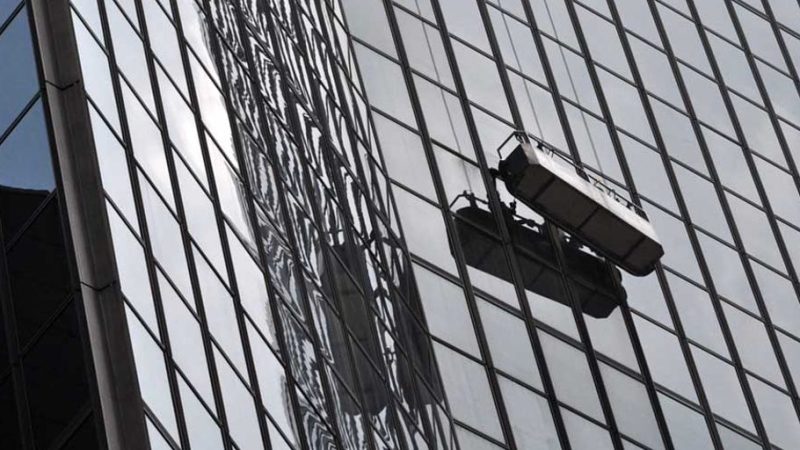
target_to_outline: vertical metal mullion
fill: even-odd
[[[328,145],[322,145],[323,158],[331,170],[335,188],[337,195],[341,198],[347,198],[346,186],[341,177],[339,170],[334,169],[339,162],[339,158],[333,153]],[[313,101],[317,110],[325,112],[324,104],[318,90],[314,89],[312,92]],[[327,127],[327,122],[320,121],[320,130],[325,138],[329,142],[334,142]],[[391,399],[391,407],[395,408],[399,407],[392,390],[388,385],[390,380],[387,379],[387,385],[384,386],[387,390]],[[314,72],[312,64],[309,64],[308,57],[303,60],[305,62],[306,70],[312,84],[314,83],[313,76]],[[349,232],[346,236],[350,244],[349,252],[355,251],[357,255],[359,251],[357,244],[353,240]],[[293,16],[297,30],[303,30],[302,23],[299,14],[296,10]],[[340,97],[344,98],[340,91],[345,88],[341,85],[341,81],[335,72],[333,81],[340,93]],[[362,286],[369,286],[369,282],[367,279],[367,274],[353,274],[358,277]],[[311,45],[307,41],[302,31],[298,32],[298,39],[303,47]],[[346,131],[350,137],[351,141],[355,143],[358,138],[349,125]],[[367,201],[368,205],[369,220],[374,223],[375,219],[372,205]],[[352,219],[346,211],[342,211],[346,223],[353,229]],[[371,333],[375,343],[381,343],[376,330]],[[345,108],[342,108],[342,114],[352,122],[355,121],[353,117],[345,113]],[[406,443],[401,439],[398,440],[402,449],[406,449]],[[395,412],[389,414],[390,418],[397,420],[396,411],[392,410]],[[365,305],[369,313],[374,314],[370,305]],[[364,299],[368,304],[371,300],[365,296],[370,294],[366,291]],[[336,64],[336,58],[328,55],[334,61],[330,64]],[[358,157],[354,162],[358,166]],[[317,211],[318,218],[323,217]],[[378,253],[383,257],[383,251]],[[381,364],[382,360],[375,363]],[[399,428],[399,423],[394,423]],[[337,300],[341,303],[341,298]],[[368,425],[368,430],[372,427]],[[355,152],[359,151],[356,147]],[[352,363],[355,364],[355,358]],[[391,289],[387,292],[391,293]],[[361,170],[363,176],[363,170]]]
[[[311,180],[310,165],[302,150],[303,144],[300,120],[297,109],[288,105],[285,109],[289,121],[288,125],[298,137],[295,144],[297,156],[301,163],[300,168],[312,211],[309,217],[319,233],[324,233],[325,228],[321,222],[321,214],[314,196],[315,189]],[[274,31],[281,25],[275,24],[275,17],[270,13],[272,25],[271,30],[274,44],[276,66],[281,74],[279,84],[284,97],[290,104],[302,105],[287,84],[287,80],[290,76],[289,63],[286,62],[287,55],[281,54],[278,34]],[[356,383],[354,394],[361,404],[364,405],[360,378],[355,368],[354,351],[352,347],[349,328],[344,319],[337,317],[333,319],[338,321],[347,340],[345,344],[348,357],[348,364]],[[323,367],[320,376],[323,383],[328,383],[330,391],[330,402],[335,411],[332,383],[327,378],[331,375],[323,369],[336,370],[323,358],[319,358],[319,365]],[[306,289],[307,313],[311,326],[313,339],[317,340],[315,345],[321,349],[319,335],[313,322],[313,316],[310,295]],[[365,432],[368,448],[375,449],[375,445],[372,425],[366,420],[366,414],[362,414],[360,420]],[[333,268],[331,251],[324,243],[320,246],[325,267]],[[330,299],[340,312],[342,311],[340,299],[334,288]],[[334,286],[335,282],[329,270],[322,275]],[[335,424],[341,439],[344,443],[343,431]],[[290,13],[294,23],[296,4]],[[302,32],[298,27],[297,34],[298,39]],[[322,127],[317,127],[322,134]],[[349,395],[346,388],[344,395]],[[313,85],[311,95],[314,95]],[[353,250],[348,246],[348,252]],[[284,44],[291,46],[291,42]],[[303,61],[298,63],[306,65]]]
[[[665,144],[648,97],[643,88],[642,79],[634,62],[631,66],[632,74],[635,80],[646,115],[655,139],[667,176],[670,181],[685,227],[705,283],[710,292],[713,299],[718,297],[704,256],[690,218],[683,194],[678,187],[677,177],[672,166],[667,153]],[[730,351],[736,373],[741,384],[746,382],[744,370],[738,355],[733,338],[722,311],[721,305],[712,301],[727,346]],[[756,408],[755,402],[744,386],[748,407]],[[627,58],[633,61],[632,54],[628,46],[624,46]],[[690,359],[686,356],[688,364]]]
[[[431,416],[420,414],[424,430],[429,436],[429,441],[435,443],[436,435],[435,428],[439,428],[440,432],[444,435],[444,428],[438,414],[432,414]],[[398,221],[397,225],[400,233],[398,244],[410,272],[413,277],[413,265],[409,250],[405,244],[405,237],[403,233],[402,226]],[[388,207],[395,217],[399,217],[396,206],[392,189],[392,181],[387,177],[387,194],[389,201]],[[418,317],[410,312],[408,312],[420,322],[425,333],[425,339],[431,346],[433,350],[433,343],[430,336],[430,332],[425,317]],[[373,113],[371,108],[367,103],[366,114],[367,126],[371,128],[375,137],[379,136],[374,129]],[[453,419],[451,410],[448,399],[444,396],[443,401],[449,424],[453,428]],[[411,380],[415,394],[419,397],[422,389],[428,389],[423,381],[423,388],[419,387],[419,381],[417,377],[413,377]],[[432,362],[435,368],[437,378],[436,382],[442,387],[441,373],[439,367],[438,360],[434,357]],[[379,142],[375,141],[375,145],[378,159],[385,168],[385,163]],[[386,269],[386,273],[389,274],[391,269],[384,252],[380,252],[381,261]],[[363,84],[358,66],[358,62],[355,59],[352,63],[356,69],[355,72],[356,82]],[[335,73],[335,77],[340,90],[345,89],[339,75]],[[347,43],[351,53],[355,53],[352,43],[352,35],[350,35],[348,30],[348,35],[351,36]],[[378,220],[382,225],[383,222],[371,208],[373,220]],[[376,230],[378,234],[376,235],[375,239],[381,239],[380,230]],[[414,277],[413,281],[414,289],[417,289],[416,280]],[[416,372],[417,369],[409,362],[409,366]],[[347,29],[346,19],[344,16],[342,19]],[[399,50],[400,44],[397,43],[398,51],[405,51],[404,48]],[[360,95],[352,92],[352,88],[349,88],[353,96]],[[397,307],[400,308],[407,308],[404,304]],[[406,303],[402,298],[397,302]],[[376,176],[382,176],[383,172],[379,169],[380,175]],[[394,13],[387,11],[387,16]],[[393,24],[390,20],[390,30]],[[409,92],[409,96],[413,95]],[[392,236],[394,235],[389,231]]]
[[[143,5],[140,0],[134,2],[137,15],[139,16],[139,26],[142,38],[146,61],[151,87],[153,91],[156,115],[161,125],[160,130],[172,188],[184,252],[186,259],[197,314],[203,338],[203,345],[212,386],[212,391],[216,406],[216,411],[222,431],[223,443],[227,449],[232,447],[221,391],[219,376],[216,368],[211,335],[204,307],[192,249],[192,242],[190,236],[178,180],[171,142],[169,136],[164,108],[161,99],[161,92],[158,82],[157,71],[146,22]],[[116,95],[122,99],[120,92]]]
[[[174,27],[179,37],[178,44],[190,99],[190,107],[193,111],[193,115],[198,136],[209,188],[211,201],[218,231],[228,278],[228,282],[235,313],[244,355],[247,373],[252,391],[253,400],[262,437],[262,442],[267,449],[271,448],[270,436],[266,418],[262,413],[261,396],[259,385],[249,341],[235,271],[232,260],[229,243],[227,238],[226,225],[221,207],[210,155],[210,151],[218,151],[209,148],[206,136],[205,126],[202,121],[199,101],[195,87],[190,59],[186,47],[182,25],[176,0],[168,0],[173,12]]]
[[[47,38],[40,35],[37,29],[37,21],[42,21],[38,26],[50,28],[50,24],[44,22],[55,20],[72,20],[68,18],[72,10],[68,2],[64,2],[62,11],[67,13],[57,18],[51,18],[52,7],[47,7],[46,20],[34,0],[20,2],[5,20],[3,32],[23,9],[27,9],[27,21],[29,28],[40,89],[38,93],[12,123],[20,121],[30,110],[35,99],[39,97],[43,105],[51,163],[55,180],[55,198],[48,201],[58,201],[60,227],[67,252],[74,254],[74,243],[64,201],[64,182],[57,150],[51,106],[47,85],[64,90],[47,78],[45,65],[46,49],[42,40]],[[21,442],[23,449],[33,448],[34,440],[31,420],[24,380],[24,367],[22,363],[13,310],[13,299],[11,292],[5,247],[6,238],[0,226],[0,320],[4,329],[10,366],[9,382],[14,392]],[[88,330],[85,311],[84,297],[81,292],[81,281],[73,256],[69,256],[68,261],[72,294],[72,301],[79,312],[79,326],[85,367],[89,383],[92,421],[95,427],[95,434],[99,442],[108,442],[105,423],[100,413],[101,405],[99,390],[96,384],[91,382],[97,378],[95,366],[90,356],[93,352],[88,337]],[[85,286],[97,290],[95,286]]]
[[[320,120],[319,129],[327,142],[322,145],[323,161],[331,171],[331,175],[337,195],[341,198],[347,198],[346,187],[336,166],[344,166],[339,162],[339,158],[331,151],[330,146],[333,141],[329,130],[327,130],[327,122]],[[324,104],[318,90],[312,90],[313,107],[320,111],[325,111]],[[359,253],[358,243],[353,238],[351,234],[347,232],[346,239],[348,244],[348,251]],[[365,273],[353,273],[361,286],[366,288],[369,284]],[[342,216],[344,221],[350,229],[354,228],[352,219],[350,216],[351,212],[343,209]],[[314,71],[312,65],[308,62],[308,58],[304,58],[307,73],[312,79],[308,80],[313,84],[318,84],[313,78]],[[395,398],[392,390],[388,385],[389,382],[388,378],[385,387],[391,399],[391,405],[386,405],[390,408],[397,407]],[[310,44],[304,37],[303,32],[297,33],[302,46],[308,47]],[[346,131],[354,143],[358,138],[348,124]],[[298,29],[302,29],[302,21],[296,14],[292,16],[295,20],[295,25]],[[395,426],[399,428],[399,424],[395,422],[396,418],[396,411],[392,409],[389,415]],[[332,81],[338,90],[343,89],[335,73]],[[368,219],[374,224],[373,211],[372,205],[368,205],[368,209],[369,215]],[[377,334],[377,330],[370,333],[375,343],[379,344],[381,342]],[[371,294],[364,289],[364,293],[363,300],[367,303],[371,302],[367,295]],[[352,121],[353,117],[346,114],[342,107],[342,116]],[[374,314],[372,307],[365,303],[365,307],[370,314]],[[381,361],[367,361],[372,366],[383,363]],[[406,447],[405,441],[400,440],[399,443],[402,448]],[[335,294],[335,301],[341,302],[343,300]],[[344,328],[349,330],[349,326],[345,323]],[[352,344],[348,340],[348,346],[352,348]],[[367,424],[367,428],[372,429],[371,425]],[[351,354],[351,359],[353,350],[350,348]],[[317,213],[321,219],[321,213]],[[356,361],[353,357],[353,365]],[[328,260],[332,257],[329,255]],[[353,373],[357,375],[357,371]],[[361,396],[361,392],[357,393]]]
[[[745,372],[729,327],[722,311],[721,306],[716,300],[712,302],[719,320],[721,329],[733,361],[735,371],[739,380],[758,435],[765,445],[769,445],[766,431],[758,413],[758,408],[746,377]],[[716,62],[705,32],[699,19],[699,15],[692,1],[688,1],[688,6],[708,59],[714,76],[718,82],[722,83],[721,72]],[[746,140],[735,113],[735,110],[724,85],[719,84],[720,93],[731,120],[738,139],[742,145],[746,148]],[[747,150],[743,150],[747,162],[762,201],[766,195],[757,175],[752,157]],[[718,294],[712,283],[705,281],[713,299],[718,299]],[[651,8],[659,26],[662,26],[655,4],[651,2]],[[702,272],[707,270],[705,259],[698,258]],[[675,72],[676,81],[682,82],[682,77],[675,63]],[[690,103],[686,103],[687,108],[690,108]],[[727,201],[721,205],[725,208]],[[701,146],[704,141],[700,140]]]
[[[310,338],[313,344],[315,357],[319,365],[325,365],[325,360],[321,351],[321,345],[314,321],[307,289],[304,283],[298,281],[298,288],[303,298],[300,300],[311,331]],[[281,206],[284,225],[290,245],[293,258],[297,261],[301,260],[298,251],[297,239],[294,234],[293,225],[289,216],[290,211],[282,183],[279,179],[275,184]],[[332,391],[325,373],[319,374],[326,410],[331,421],[328,425],[332,427],[334,441],[341,447],[341,431],[336,420],[336,411],[333,401]],[[266,122],[266,112],[259,88],[250,78],[252,92],[256,99],[255,104],[258,109],[260,119],[258,125],[261,129],[264,136],[270,136],[269,127]],[[245,58],[251,74],[258,74],[245,31],[241,27],[241,18],[237,13],[237,21]],[[268,5],[265,5],[269,33],[277,52],[278,40],[275,29],[274,19]],[[277,156],[274,145],[267,143],[267,151],[271,159],[270,164],[275,165],[280,160]],[[300,281],[305,276],[299,267],[295,265],[294,270]],[[284,77],[281,73],[280,84],[285,96],[286,89]],[[282,313],[275,317],[276,321],[282,320]],[[277,54],[271,56],[277,58]],[[285,357],[291,357],[288,353]]]
[[[315,175],[309,174],[310,163],[301,150],[298,155],[303,167],[304,180],[311,202],[312,211],[316,219],[312,219],[321,233],[325,233],[325,227],[321,221],[323,217],[318,204],[313,198],[315,190],[311,178]],[[339,320],[347,339],[346,344],[350,368],[355,379],[356,387],[356,395],[363,407],[365,404],[361,377],[356,369],[354,353],[358,351],[353,349],[350,328],[343,314]],[[319,110],[323,110],[317,89],[321,88],[313,77],[313,71],[306,55],[301,62],[304,66],[312,88],[310,93],[315,107]],[[298,40],[301,47],[309,45],[304,38],[302,21],[298,16],[297,8],[292,8],[290,13],[296,32],[295,36]],[[321,144],[324,159],[321,164],[328,164],[328,169],[333,169],[326,151],[331,140],[321,120],[318,127],[314,125],[321,133],[325,142]],[[367,414],[362,412],[361,418],[365,431],[368,447],[372,449],[376,448],[372,425],[367,419]],[[346,192],[340,183],[338,170],[331,170],[331,175],[337,195],[346,196]],[[358,251],[349,230],[345,234],[345,244],[349,253],[355,255]],[[289,115],[292,125],[296,130],[300,130],[300,120],[296,108],[291,108]],[[327,245],[322,245],[324,261],[327,267],[333,268],[331,250]],[[294,100],[298,105],[302,103],[282,82],[284,95],[286,99]],[[338,310],[343,311],[342,300],[334,288],[331,297]],[[323,275],[332,286],[336,286],[331,271],[326,271]],[[341,211],[343,222],[348,226],[352,227],[345,211]],[[363,282],[361,274],[353,274],[362,286],[368,286]],[[369,302],[365,291],[360,299],[365,303]],[[302,140],[298,138],[298,149],[304,144]],[[284,65],[284,78],[288,71]],[[365,304],[368,314],[372,310]],[[371,333],[376,343],[378,338]],[[276,54],[280,50],[276,47]],[[319,195],[326,195],[324,191]],[[286,54],[281,56],[286,59]]]
[[[637,206],[641,207],[641,201],[629,165],[616,129],[611,111],[600,81],[581,26],[572,2],[567,2],[568,8],[574,24],[577,38],[580,45],[602,114],[607,127],[614,151],[622,171],[624,179],[633,201]],[[657,395],[657,391],[646,359],[643,347],[638,335],[630,309],[626,303],[620,310],[635,356],[637,360],[645,389],[652,404],[656,421],[660,431],[663,442],[669,449],[673,446],[666,420]],[[611,0],[608,4],[611,15],[627,60],[630,66],[637,87],[642,87],[642,80],[635,63],[628,40],[625,35],[616,4]],[[615,280],[618,289],[623,289],[620,282]],[[649,108],[649,104],[645,104],[644,108]]]
[[[560,444],[565,448],[570,448],[569,440],[557,401],[554,387],[539,335],[534,323],[532,311],[523,285],[520,271],[502,210],[502,203],[494,187],[495,180],[490,176],[487,162],[468,98],[466,88],[456,58],[441,6],[437,0],[432,0],[432,7],[459,100],[465,119],[487,194],[492,213],[499,230],[507,263],[512,275],[512,282],[524,319],[524,323],[532,349],[537,360],[537,365]],[[490,380],[497,384],[496,388],[499,398],[495,399],[501,407],[505,407],[491,354],[487,342],[486,347],[487,358],[485,358],[490,375]],[[502,425],[508,428],[507,432],[511,437],[509,444],[515,448],[509,415],[505,409],[498,408]],[[516,125],[521,126],[520,116],[512,95],[506,95]],[[496,56],[500,55],[495,37],[491,32],[490,25],[485,25],[486,31]],[[479,313],[473,292],[469,292],[468,300],[477,318]],[[489,18],[483,3],[479,2],[478,7],[483,21],[488,22]],[[476,330],[482,339],[486,339],[482,324],[478,318]],[[499,75],[505,89],[510,92],[510,85],[504,73]],[[457,249],[459,256],[463,259],[462,249]]]
[[[751,67],[757,87],[776,131],[783,154],[787,161],[787,165],[792,175],[796,188],[800,194],[800,169],[791,151],[780,126],[780,122],[777,118],[777,114],[768,95],[762,78],[756,68],[754,59],[748,43],[744,41],[741,44],[746,57]],[[782,34],[776,18],[768,1],[762,0],[762,5],[766,16],[775,36],[782,57],[789,73],[789,77],[794,85],[796,90],[800,95],[800,75],[792,60],[790,53]],[[738,12],[735,21],[738,25]],[[739,24],[736,28],[738,36]]]
[[[525,15],[525,19],[530,30],[537,54],[542,65],[542,69],[552,98],[559,122],[561,125],[571,157],[577,164],[581,164],[581,159],[568,117],[565,109],[562,103],[560,91],[551,65],[546,50],[537,21],[534,14],[530,1],[521,1]]]
[[[406,84],[427,160],[439,205],[447,205],[448,202],[443,183],[440,177],[431,138],[417,91],[403,40],[391,0],[384,0],[384,6]],[[479,349],[484,363],[484,369],[489,383],[496,409],[498,414],[502,414],[501,427],[506,440],[512,448],[516,448],[499,387],[494,370],[494,366],[475,300],[474,293],[468,274],[462,250],[457,246],[453,246],[457,271],[465,290],[467,305],[478,342]],[[447,235],[457,239],[457,234],[450,212],[439,208],[443,218]]]
[[[272,280],[268,270],[267,256],[260,242],[262,238],[251,186],[246,172],[248,163],[242,143],[238,133],[243,131],[239,130],[238,123],[234,114],[229,114],[229,122],[232,132],[232,139],[239,167],[244,172],[240,176],[243,187],[247,219],[253,233],[258,262],[262,269],[263,277],[262,281],[265,285],[267,290],[267,302],[275,328],[275,336],[282,359],[282,365],[287,375],[287,395],[291,404],[299,440],[304,448],[309,446],[308,439],[302,426],[302,420],[300,404],[296,391],[292,385],[297,383],[291,364],[286,361],[290,354],[286,341],[284,328],[279,307],[279,296],[275,293]],[[220,44],[213,24],[209,24],[208,35],[215,36],[208,39],[210,53],[217,68],[225,67],[222,60]],[[223,97],[226,107],[230,111],[235,111],[231,98],[231,89],[227,75],[223,70],[217,70],[224,93]],[[209,2],[201,0],[208,19],[210,21]]]
[[[733,5],[730,0],[725,0],[731,20],[735,29],[755,82],[769,117],[782,152],[787,161],[787,165],[797,188],[800,194],[800,181],[796,165],[781,127],[780,122],[770,99],[763,80],[755,62],[754,56],[746,39],[746,35]],[[800,281],[792,260],[786,248],[785,242],[780,231],[768,198],[765,193],[763,202],[777,244],[786,268],[786,272],[791,280],[797,295],[800,296]],[[760,181],[760,176],[755,169],[754,174]],[[696,23],[700,24],[698,16]],[[786,65],[792,67],[791,62]],[[723,80],[721,75],[718,80]],[[742,140],[742,144],[746,143]]]
[[[566,267],[556,228],[548,226],[548,235],[558,257],[558,266],[563,286],[569,298],[573,315],[584,349],[584,354],[594,382],[605,419],[615,448],[619,449],[623,446],[609,397],[605,387],[597,358],[584,317],[571,282],[562,268]],[[509,100],[509,105],[515,126],[519,129],[526,129],[518,109],[502,55],[493,27],[487,7],[483,0],[476,0],[483,20],[498,71],[506,96]],[[513,254],[513,243],[501,213],[496,213],[495,218],[500,224],[499,228],[506,250],[509,259],[512,263],[512,273],[515,279],[515,284],[521,285],[521,275]],[[500,210],[501,204],[496,192],[488,188],[490,204],[496,199],[496,211]],[[529,327],[533,327],[533,317],[526,314],[526,322],[530,322]],[[482,155],[478,157],[479,162],[485,165],[485,159]],[[580,28],[574,25],[576,29],[576,34],[581,37]],[[578,154],[577,147],[573,147],[574,154]]]
[[[370,204],[369,209],[370,217],[375,235],[374,239],[381,241],[382,235],[379,228],[374,228],[376,223],[383,223],[377,216],[374,206]],[[347,88],[353,96],[358,95],[353,92],[352,87],[344,87],[349,84],[342,80],[338,72],[334,72],[334,81],[339,91],[339,95],[343,98],[345,97],[343,91]],[[423,419],[423,427],[429,435],[429,442],[435,442],[435,433],[427,415],[422,415]],[[379,251],[377,252],[381,263],[384,267],[388,275],[391,272],[390,267],[387,261],[385,253],[382,251],[380,246],[378,246]],[[414,391],[419,397],[419,389],[416,377],[411,380]],[[373,122],[371,114],[368,108],[367,112],[368,116],[364,118],[367,122],[367,127],[371,127]],[[423,321],[424,327],[426,334],[425,338],[432,346],[426,322]],[[350,121],[354,121],[355,119],[346,109],[342,108],[343,113]],[[397,308],[406,308],[406,306],[401,304],[404,303],[403,299],[392,298],[398,304]],[[438,368],[438,364],[435,360],[436,370],[437,382],[441,385],[440,375]],[[395,412],[395,425],[400,429],[399,419],[400,415]],[[387,194],[391,195],[391,182],[387,178]],[[411,260],[408,256],[407,249],[401,247],[404,257],[409,261]],[[408,444],[401,438],[398,439],[403,448],[407,447]],[[333,38],[326,29],[324,31],[329,40]],[[366,172],[364,168],[359,165],[363,175],[366,179]],[[352,140],[354,135],[352,128],[349,129]],[[387,278],[384,282],[391,285],[391,280]],[[409,262],[408,272],[413,273],[412,269]],[[402,347],[404,346],[395,340],[395,345]],[[391,297],[392,295],[391,287],[387,291]],[[409,362],[409,366],[413,368],[412,370],[417,369]],[[406,353],[411,354],[411,350],[405,350]],[[449,406],[447,406],[448,414],[452,414],[449,411]],[[374,145],[378,147],[378,143],[375,141]],[[393,203],[393,197],[391,197],[391,203]],[[331,157],[335,160],[335,155]],[[401,408],[398,404],[396,407]],[[344,190],[344,186],[340,189]],[[389,205],[387,206],[391,207],[394,205]],[[350,42],[348,39],[348,46]],[[380,151],[377,148],[376,151]],[[373,172],[372,176],[375,176]],[[396,297],[396,293],[395,295],[392,297]]]
[[[141,240],[143,244],[149,281],[155,309],[158,330],[164,349],[168,383],[170,387],[172,400],[179,432],[178,438],[182,446],[188,445],[188,435],[177,378],[175,373],[171,347],[157,273],[153,262],[155,258],[151,244],[150,235],[145,214],[137,166],[132,151],[132,140],[124,104],[118,66],[107,13],[105,0],[98,0],[98,13],[101,18],[102,33],[108,55],[110,74],[120,121],[120,127],[124,141],[123,149],[128,169]],[[145,31],[142,27],[142,34],[145,35]]]
[[[729,12],[755,81],[771,121],[780,145],[788,164],[796,189],[800,189],[800,181],[795,163],[790,151],[775,111],[768,94],[763,80],[758,70],[752,53],[746,40],[745,34],[732,4],[728,1]],[[791,399],[796,414],[800,417],[800,398],[798,398],[798,391],[784,355],[766,305],[755,283],[755,296],[761,316],[764,320],[767,333]],[[773,229],[777,243],[796,294],[800,298],[800,284],[792,262],[773,212],[769,211],[768,218]],[[768,3],[763,3],[786,64],[790,71],[791,77],[796,89],[800,94],[800,81],[789,57],[788,52],[776,24],[774,16]],[[745,268],[752,270],[748,261]]]
[[[667,176],[671,183],[678,207],[683,218],[685,228],[695,254],[704,281],[712,296],[712,301],[726,343],[729,350],[740,382],[743,386],[749,407],[756,408],[754,401],[745,388],[744,384],[746,380],[743,367],[739,358],[731,333],[724,316],[720,304],[713,301],[718,295],[715,288],[704,256],[691,221],[683,195],[679,188],[677,178],[668,156],[665,144],[648,97],[643,87],[642,79],[634,61],[631,65],[631,70],[649,123],[661,157]],[[622,43],[628,60],[633,62],[633,56],[626,39]],[[694,361],[686,354],[687,364]],[[620,19],[616,17],[615,21]]]
[[[712,442],[716,448],[722,448],[722,443],[719,436],[708,399],[702,386],[702,382],[689,346],[674,300],[668,286],[667,280],[662,268],[658,267],[658,278],[662,285],[668,310],[672,319],[674,328],[694,386]],[[644,106],[648,112],[652,115],[652,108],[644,88],[644,83],[637,65],[620,16],[616,6],[613,2],[607,2],[611,12],[628,61]],[[661,39],[671,67],[677,80],[680,93],[685,102],[690,113],[690,117],[694,118],[688,95],[677,67],[676,59],[671,50],[667,35],[656,9],[654,6],[651,13],[655,25]],[[696,127],[696,120],[692,120],[692,125]],[[651,128],[658,129],[653,117],[653,122],[656,126]],[[698,140],[702,140],[702,135],[698,135]],[[637,345],[641,345],[638,341],[637,334]],[[699,145],[704,146],[704,141]]]

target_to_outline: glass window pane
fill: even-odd
[[[453,413],[456,418],[497,439],[502,441],[502,433],[495,409],[494,402],[488,383],[484,367],[449,349],[437,344],[435,350],[446,394]]]
[[[178,383],[190,442],[192,449],[209,450],[215,450],[223,448],[220,428],[215,420],[201,403],[185,382],[180,377]]]
[[[722,334],[713,304],[709,293],[689,283],[681,278],[668,273],[669,286],[683,326],[687,337],[723,355],[728,357],[728,350]]]
[[[669,332],[635,315],[634,320],[637,332],[640,338],[649,368],[655,382],[659,383],[691,400],[696,401],[696,394],[689,373],[688,368],[676,336]]]
[[[706,393],[713,412],[729,420],[746,429],[753,431],[754,428],[740,384],[733,367],[729,364],[710,354],[693,346],[692,352]]]
[[[414,114],[408,96],[403,90],[387,89],[387,86],[405,86],[404,78],[399,66],[395,63],[359,44],[354,44],[359,65],[365,84],[366,93],[371,105],[376,107],[405,123],[411,125],[415,125]]]
[[[109,121],[116,132],[120,134],[120,124],[112,82],[108,58],[105,52],[76,15],[73,14],[74,31],[80,55],[80,61],[84,87],[90,99],[94,101],[100,111]]]
[[[0,136],[4,133],[9,124],[19,115],[23,108],[32,98],[38,89],[38,78],[34,58],[31,33],[28,24],[28,12],[24,7],[17,14],[11,23],[5,28],[0,36],[0,61],[13,62],[13,64],[3,64],[0,68],[0,85],[4,87],[0,91]],[[0,25],[4,20],[0,19]]]
[[[5,188],[50,191],[55,188],[55,183],[51,160],[51,154],[46,125],[41,102],[37,102],[16,125],[7,137],[0,142],[0,187]],[[4,88],[0,91],[5,91],[9,88]],[[4,100],[0,99],[1,106]],[[0,131],[1,137],[4,131]]]
[[[70,303],[52,323],[27,352],[22,359],[25,395],[34,441],[35,448],[50,448],[61,434],[67,432],[67,425],[75,421],[83,411],[90,398],[90,387],[87,381],[87,362],[84,357],[78,313],[74,303]]]
[[[431,199],[435,200],[436,196],[427,165],[427,159],[419,136],[399,125],[376,113],[374,122],[389,175],[398,181]]]
[[[206,403],[213,404],[213,396],[207,363],[203,347],[203,340],[199,324],[191,311],[159,271],[159,283],[165,319],[169,335],[172,354],[178,366],[199,393]]]
[[[757,379],[748,376],[749,381],[757,404],[759,413],[767,431],[770,442],[783,448],[793,448],[800,440],[800,422],[789,397]]]
[[[258,449],[263,448],[258,420],[256,414],[254,400],[251,394],[245,387],[229,366],[218,353],[215,357],[219,370],[220,384],[227,417],[227,421],[231,431],[232,438],[241,449]]]
[[[504,378],[500,378],[500,384],[516,444],[519,448],[530,449],[550,449],[555,450],[561,448],[547,400],[543,397],[519,385]]]
[[[553,382],[558,399],[580,410],[586,414],[600,421],[605,421],[596,391],[594,381],[590,373],[585,354],[579,350],[548,334],[540,333],[540,338],[547,363]]]
[[[723,304],[723,309],[744,367],[756,373],[780,386],[785,386],[777,360],[763,322],[727,304]]]
[[[109,204],[107,208],[114,247],[115,256],[122,292],[140,315],[144,318],[145,323],[153,330],[157,329],[156,315],[143,247],[113,208]]]
[[[210,332],[234,364],[242,373],[246,373],[246,369],[241,339],[232,297],[229,291],[203,258],[198,255],[195,259],[196,261],[197,273],[203,298],[203,302]]]
[[[662,394],[659,394],[659,401],[665,416],[670,433],[670,437],[675,449],[706,448],[712,448],[713,446],[706,423],[702,415],[698,413]]]
[[[621,432],[654,449],[664,448],[649,397],[642,383],[627,376],[605,364],[601,363],[600,368],[603,379],[616,422]]]
[[[539,389],[543,388],[528,332],[522,319],[515,316],[485,301],[480,300],[479,305],[483,326],[495,366],[500,369]]]
[[[561,412],[568,435],[571,447],[576,450],[610,450],[614,448],[607,430],[598,426],[595,424],[584,419],[568,410],[561,408]]]
[[[415,273],[428,325],[432,334],[478,357],[479,352],[473,329],[471,317],[467,308],[465,295],[462,288],[415,264]]]
[[[286,435],[293,439],[295,435],[291,403],[286,393],[287,385],[285,370],[273,352],[258,335],[256,331],[248,326],[248,334],[253,355],[254,363],[256,369],[261,396],[261,400],[268,412]]]
[[[104,190],[118,208],[122,211],[122,214],[138,233],[138,222],[131,184],[131,180],[129,176],[126,152],[116,137],[93,107],[89,107],[96,151]]]
[[[136,367],[136,371],[143,402],[149,407],[168,430],[172,436],[178,436],[177,425],[173,408],[171,391],[168,382],[164,357],[161,349],[151,337],[139,321],[130,311],[126,309],[128,324]]]

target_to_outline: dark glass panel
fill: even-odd
[[[43,116],[41,103],[37,103],[17,125],[0,145],[0,216],[4,237],[7,241],[14,237],[55,186],[47,131]]]
[[[55,438],[70,424],[89,402],[86,366],[83,357],[81,338],[74,302],[49,326],[22,361],[26,385],[26,391],[36,448],[48,448]]]
[[[2,380],[6,371],[10,365],[6,336],[5,332],[4,319],[2,310],[0,310],[0,380]]]
[[[57,201],[54,197],[42,210],[30,225],[8,251],[7,256],[8,273],[10,280],[11,290],[17,322],[17,331],[21,347],[26,345],[29,340],[54,313],[63,302],[69,293],[70,283],[66,251],[64,244]]]
[[[73,434],[61,449],[62,450],[89,450],[102,448],[97,435],[97,430],[95,421],[95,417],[90,415],[90,416],[86,418],[77,430]]]
[[[10,375],[2,382],[0,382],[0,443],[9,448],[19,448],[20,444],[20,439],[16,405],[12,381]]]

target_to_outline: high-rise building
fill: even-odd
[[[0,0],[0,412],[0,448],[317,449],[795,449],[800,441],[800,93],[800,2],[792,0]],[[553,165],[556,178],[526,197],[543,178],[511,179],[520,153]],[[551,187],[564,179],[619,217],[581,216],[582,198]],[[632,239],[631,223],[647,231]],[[648,262],[664,248],[654,271]]]

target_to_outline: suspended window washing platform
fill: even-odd
[[[664,252],[653,227],[642,209],[624,198],[566,158],[539,142],[534,147],[525,132],[514,132],[498,149],[499,154],[515,137],[517,145],[499,164],[497,176],[503,181],[510,194],[522,203],[578,238],[610,261],[633,275],[642,276],[651,273]]]
[[[564,288],[562,273],[566,274],[572,291],[583,313],[596,318],[607,318],[626,298],[625,290],[620,286],[621,274],[614,266],[581,249],[582,245],[574,240],[560,239],[564,260],[564,269],[559,268],[557,257],[547,230],[535,222],[517,217],[512,209],[503,206],[503,216],[510,234],[525,289],[569,307],[571,303],[569,295]],[[453,214],[461,250],[468,266],[512,283],[512,278],[503,247],[499,241],[497,223],[489,210],[483,208],[473,195],[466,193],[461,196],[469,200],[469,205],[456,209]]]

